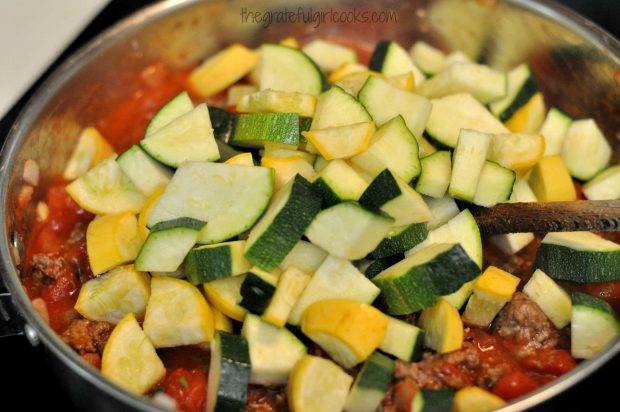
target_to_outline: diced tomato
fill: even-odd
[[[75,317],[75,313],[73,310],[77,297],[77,292],[80,286],[76,276],[73,272],[67,270],[58,276],[53,283],[45,287],[41,292],[41,298],[45,301],[51,326],[56,332],[61,333],[70,323]]]
[[[519,371],[515,371],[506,375],[498,381],[492,390],[493,393],[506,400],[510,400],[531,392],[540,386],[540,383],[528,373]]]
[[[552,349],[554,350],[542,351],[522,358],[523,365],[533,372],[558,376],[563,374],[571,370],[576,366],[576,362],[572,357],[568,351],[560,349]]]
[[[189,412],[201,412],[204,408],[206,400],[206,396],[207,376],[205,370],[201,368],[197,368],[188,370],[183,368],[177,368],[166,376],[162,384],[164,391],[176,401],[178,409]]]

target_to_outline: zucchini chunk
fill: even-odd
[[[315,172],[312,164],[301,155],[296,154],[289,157],[271,157],[263,156],[261,159],[261,166],[273,169],[275,181],[274,186],[274,192],[278,192],[283,187],[293,178],[298,174],[308,180],[314,180]]]
[[[440,353],[452,352],[461,348],[463,343],[464,330],[462,321],[459,313],[455,307],[442,298],[431,307],[421,312],[419,321],[420,327],[424,329],[424,346]]]
[[[537,251],[535,262],[535,267],[540,269],[554,279],[566,280],[581,283],[606,282],[620,280],[620,245],[589,232],[559,232],[555,233],[547,233]]]
[[[313,274],[327,257],[328,253],[319,247],[309,242],[302,240],[300,240],[286,256],[278,267],[284,271],[293,266],[309,274]]]
[[[242,240],[203,246],[190,250],[184,262],[184,271],[189,281],[195,285],[226,277],[235,276],[245,273],[250,269],[251,265],[245,258],[243,254],[246,242]]]
[[[248,343],[244,337],[223,332],[217,332],[211,346],[211,356],[209,368],[206,409],[207,412],[243,412],[247,402],[247,388],[251,372],[251,364]]]
[[[431,138],[436,141],[445,146],[453,148],[456,146],[461,129],[470,129],[489,134],[508,133],[508,129],[480,103],[472,96],[467,93],[460,93],[440,98],[431,100],[432,105],[432,109],[426,125],[426,131]]]
[[[287,92],[295,92],[316,95],[320,94],[322,90],[327,88],[328,83],[318,66],[301,50],[283,45],[269,44],[263,44],[260,49],[261,54],[259,86],[261,90],[269,89]]]
[[[409,54],[416,65],[427,75],[431,76],[441,71],[444,67],[446,63],[446,54],[442,51],[423,41],[416,41],[409,50]]]
[[[459,207],[457,205],[455,200],[452,196],[446,195],[441,198],[436,199],[428,196],[422,196],[433,214],[434,218],[430,221],[427,224],[429,231],[438,228],[460,213]]]
[[[135,266],[137,270],[159,272],[174,272],[180,267],[189,252],[196,242],[200,230],[204,227],[206,223],[192,218],[180,218],[169,221],[160,222],[152,227],[137,256],[135,262]]]
[[[505,202],[510,198],[516,178],[516,173],[512,170],[502,166],[495,162],[489,161],[485,161],[479,179],[473,201],[474,204],[486,207],[491,207],[499,203]]]
[[[541,92],[536,92],[527,103],[517,110],[511,118],[505,122],[506,127],[513,132],[518,133],[522,132],[527,133],[533,133],[538,131],[542,125],[545,117],[546,108],[543,96]]]
[[[101,373],[108,379],[131,393],[141,395],[146,393],[165,376],[166,370],[150,341],[140,327],[133,313],[127,313],[115,327],[105,345],[102,357]]]
[[[381,73],[386,76],[394,76],[412,72],[414,77],[416,86],[420,85],[425,79],[424,75],[409,56],[406,50],[397,43],[393,41],[382,40],[377,43],[368,63],[368,69]]]
[[[293,266],[289,266],[279,277],[276,287],[275,293],[273,295],[269,304],[264,311],[262,317],[264,320],[278,327],[284,327],[295,304],[307,286],[311,279],[311,275],[304,272]]]
[[[578,292],[573,292],[572,297],[571,338],[571,353],[574,358],[589,359],[600,351],[610,342],[615,338],[620,335],[620,321],[617,317],[613,309],[606,301],[584,293]]]
[[[597,175],[583,186],[583,192],[587,199],[592,200],[612,200],[620,198],[620,165],[616,165],[608,168]]]
[[[570,173],[574,178],[585,181],[591,179],[598,173],[608,166],[612,152],[610,145],[596,123],[593,119],[586,119],[573,122],[569,128],[563,143],[561,155]]]
[[[245,96],[250,95],[259,91],[257,86],[253,85],[241,84],[237,84],[228,88],[227,95],[227,107],[236,106],[241,99]],[[237,107],[237,111],[239,112],[241,111]]]
[[[354,49],[331,42],[319,39],[317,39],[312,41],[302,48],[303,52],[308,56],[323,70],[328,73],[333,72],[344,64],[351,63],[358,63],[357,54]]]
[[[523,288],[523,292],[535,302],[559,330],[564,327],[571,321],[571,313],[572,307],[570,295],[552,279],[538,268]]]
[[[345,412],[373,412],[379,408],[392,382],[394,367],[394,361],[380,353],[374,352],[362,367],[355,380],[347,398],[344,408]]]
[[[277,267],[301,238],[304,232],[319,211],[321,202],[321,197],[313,188],[309,182],[300,175],[295,175],[277,194],[266,212],[256,225],[252,229],[249,235],[244,253],[247,260],[264,270],[271,270]]]
[[[226,148],[226,151],[234,151],[230,146],[223,145],[220,143],[229,143],[232,134],[238,117],[238,115],[222,108],[212,106],[208,108],[209,110],[209,114],[217,144],[220,149],[221,159],[219,160],[226,160],[231,156],[227,156],[223,148]]]
[[[415,188],[418,193],[438,199],[444,197],[448,189],[450,183],[452,171],[452,166],[451,155],[449,151],[438,151],[420,159],[421,172],[415,184]]]
[[[292,412],[338,412],[343,410],[353,378],[335,363],[329,360],[314,356],[307,355],[297,363],[289,378],[287,389],[288,406]]]
[[[505,122],[509,120],[521,108],[527,104],[530,100],[538,91],[538,84],[535,76],[531,69],[527,63],[523,63],[508,72],[507,77],[507,92],[505,97],[496,100],[489,104],[489,108],[494,115],[498,117],[500,121]]]
[[[213,341],[214,331],[214,320],[210,307],[204,297],[196,287],[184,280],[163,276],[151,278],[151,292],[147,306],[143,326],[145,333],[156,348],[183,346]]]
[[[268,306],[275,292],[278,279],[275,275],[255,267],[253,267],[246,275],[241,285],[240,294],[242,298],[239,305],[251,312],[262,315],[265,310]]]
[[[304,117],[308,118],[313,117],[316,107],[317,98],[313,95],[294,92],[287,92],[272,90],[268,89],[252,93],[241,97],[236,104],[236,110],[241,113],[298,113],[300,117]]]
[[[197,106],[191,111],[172,120],[167,124],[154,132],[146,138],[140,141],[140,146],[152,157],[163,164],[173,167],[177,167],[182,163],[188,161],[215,161],[220,159],[219,149],[215,141],[207,104],[203,103]]]
[[[161,187],[167,185],[172,175],[172,171],[152,158],[137,145],[133,146],[118,156],[116,160],[121,168],[138,189],[147,196],[150,196]]]
[[[190,97],[187,91],[182,91],[161,107],[157,113],[153,116],[146,129],[144,138],[147,138],[153,135],[154,133],[170,123],[174,120],[193,110],[194,106]]]
[[[374,307],[354,300],[338,299],[329,299],[316,302],[306,308],[301,319],[301,331],[328,353],[332,359],[346,368],[351,368],[367,359],[378,347],[385,335],[388,321],[386,316]]]
[[[489,266],[476,280],[473,287],[473,294],[469,300],[463,315],[463,322],[485,328],[488,327],[495,317],[506,303],[512,298],[521,279],[494,266]]]
[[[398,226],[393,226],[386,236],[376,248],[369,255],[370,258],[379,259],[401,254],[421,243],[428,235],[427,225],[424,223],[413,223],[408,225]]]
[[[253,114],[243,114],[238,116],[234,130],[229,141],[230,144],[242,147],[262,147],[267,143],[276,145],[286,148],[295,149],[299,143],[299,115],[296,113],[255,113]]]
[[[374,210],[378,209],[386,213],[394,219],[393,225],[400,226],[416,223],[426,222],[433,218],[432,213],[422,197],[410,186],[392,174],[388,169],[386,169],[375,178],[364,192],[360,198],[360,204]]]
[[[416,392],[412,406],[412,412],[424,412],[447,411],[451,411],[455,395],[455,391],[451,388],[431,389],[423,388]]]
[[[313,184],[318,190],[321,193],[324,207],[328,207],[347,200],[357,201],[369,185],[364,178],[362,178],[358,172],[342,160],[337,159],[328,162],[325,166],[319,173]]]
[[[129,313],[133,313],[137,318],[142,319],[145,313],[146,307],[150,294],[150,280],[147,273],[136,271],[132,264],[115,268],[108,272],[84,283],[80,289],[75,308],[78,312],[88,320],[115,323],[119,323],[123,317]]]
[[[431,306],[436,302],[439,296],[455,292],[465,283],[476,277],[479,273],[479,269],[476,263],[471,260],[460,244],[433,244],[412,254],[402,261],[392,266],[375,276],[372,280],[381,290],[381,299],[388,313],[400,315],[412,313]]]
[[[299,325],[303,314],[307,307],[315,302],[328,299],[346,299],[353,300],[364,303],[371,304],[379,294],[380,290],[357,269],[347,260],[337,258],[329,255],[314,274],[293,308],[287,321],[293,325]]]
[[[272,171],[268,168],[201,162],[186,162],[178,168],[162,196],[153,209],[148,220],[148,226],[151,227],[160,222],[183,217],[189,217],[209,223],[200,233],[197,242],[209,244],[225,241],[251,228],[267,207],[272,195],[273,181]]]
[[[392,317],[388,317],[388,322],[385,336],[379,345],[380,350],[406,362],[419,361],[422,354],[421,350],[424,337],[424,332],[418,327],[398,319]]]
[[[256,315],[248,314],[244,320],[241,335],[248,341],[251,368],[250,383],[263,385],[284,384],[288,381],[288,376],[298,361],[307,354],[307,349],[292,332],[284,328],[280,328],[264,321]]]
[[[458,141],[453,156],[452,173],[448,193],[454,197],[473,203],[481,173],[485,163],[491,142],[491,135],[467,129],[462,129],[459,135]]]
[[[539,131],[539,134],[543,135],[545,140],[545,149],[544,156],[560,155],[562,150],[564,139],[569,128],[573,120],[571,117],[555,108],[551,108],[548,113]]]
[[[361,259],[376,248],[381,241],[387,234],[395,220],[388,216],[378,214],[363,207],[357,202],[347,201],[328,208],[318,213],[306,230],[305,234],[311,242],[324,249],[331,255],[345,259]]]
[[[331,128],[359,123],[372,122],[372,118],[366,109],[356,98],[337,86],[332,86],[330,89],[320,94],[317,101],[316,110],[309,130],[318,130]]]

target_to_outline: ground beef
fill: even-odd
[[[53,281],[67,271],[72,271],[71,267],[63,257],[57,254],[40,253],[32,256],[31,263],[31,267],[29,273],[32,280],[32,284],[35,288],[40,289],[55,282]]]
[[[61,335],[62,339],[77,351],[81,355],[88,353],[97,353],[101,354],[105,345],[114,326],[107,322],[91,321],[84,319],[75,319]]]
[[[523,292],[517,292],[500,312],[492,326],[495,333],[503,338],[508,339],[525,346],[525,349],[547,349],[556,347],[559,341],[559,332],[536,303],[530,299]]]
[[[480,361],[478,352],[473,345],[465,342],[463,348],[459,350],[445,354],[439,354],[425,353],[422,361],[413,363],[408,363],[397,360],[394,375],[396,379],[410,378],[418,387],[425,388],[435,389],[447,387],[458,389],[472,385],[473,381],[473,373],[478,366]]]
[[[488,390],[492,389],[500,379],[509,373],[514,371],[514,367],[511,363],[503,362],[495,362],[486,360],[481,362],[476,377],[475,382],[476,386],[484,388]]]
[[[282,412],[287,411],[287,404],[284,387],[275,387],[273,388],[255,385],[250,385],[248,388],[248,400],[245,408],[245,412]]]

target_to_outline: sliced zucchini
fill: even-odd
[[[301,117],[312,117],[315,111],[317,98],[313,95],[294,92],[286,92],[267,89],[243,96],[239,100],[236,104],[236,111],[243,113],[297,113]]]
[[[259,62],[260,57],[258,53],[243,46],[236,43],[210,57],[191,72],[188,81],[193,90],[204,97],[209,97],[217,94],[235,83],[248,73],[252,71]]]
[[[207,245],[192,249],[188,253],[184,263],[184,271],[189,281],[194,284],[199,284],[222,278],[240,275],[247,272],[250,269],[251,265],[242,254],[245,248],[246,241],[240,240],[210,245]]]
[[[392,382],[394,367],[394,361],[382,354],[375,352],[362,367],[355,380],[347,398],[344,408],[345,412],[373,412],[379,408]]]
[[[575,178],[585,181],[591,179],[598,173],[607,167],[611,157],[612,151],[609,143],[596,123],[593,119],[585,119],[572,122],[568,130],[563,143],[561,155],[571,175]]]
[[[327,82],[322,73],[315,63],[302,51],[298,49],[286,46],[273,44],[264,44],[260,47],[261,52],[260,75],[259,85],[261,90],[270,89],[288,92],[296,92],[308,94],[317,95],[326,88]]]
[[[544,98],[541,92],[537,92],[530,98],[528,102],[516,111],[512,117],[505,122],[506,127],[513,132],[536,133],[541,127],[545,118],[546,108]]]
[[[176,118],[140,142],[140,146],[152,157],[158,161],[168,166],[177,167],[182,163],[188,161],[217,161],[220,157],[219,150],[214,138],[213,130],[207,105],[203,103],[197,106],[191,111]]]
[[[444,67],[446,63],[446,54],[442,51],[423,41],[416,41],[408,52],[416,65],[426,74],[431,76],[441,71]]]
[[[410,131],[417,138],[421,137],[428,119],[431,112],[432,105],[430,101],[424,97],[401,89],[391,84],[387,80],[374,76],[370,76],[360,91],[358,96],[359,100],[368,111],[377,125],[381,126],[396,116],[401,115]]]
[[[544,157],[536,164],[532,170],[528,181],[537,199],[543,202],[566,201],[576,200],[577,196],[574,184],[567,168],[564,162],[559,155]]]
[[[139,190],[122,170],[114,158],[110,157],[100,163],[83,175],[66,186],[66,190],[73,200],[86,210],[95,214],[104,215],[128,212],[137,213],[141,210],[147,199],[145,195]]]
[[[343,160],[336,159],[328,162],[321,170],[313,184],[321,193],[324,207],[328,207],[343,201],[350,200],[357,201],[368,186],[367,182],[351,167]]]
[[[538,305],[545,314],[554,324],[559,330],[564,327],[571,321],[571,313],[572,307],[570,295],[552,279],[538,268],[523,288],[523,292]]]
[[[386,76],[393,76],[402,74],[412,72],[415,79],[415,85],[418,86],[425,80],[425,76],[411,59],[406,50],[397,43],[393,41],[382,40],[378,42],[372,54],[368,65],[369,69],[383,74]]]
[[[468,129],[461,129],[453,157],[452,173],[448,193],[454,197],[473,203],[481,173],[485,163],[491,142],[492,137],[488,134]]]
[[[262,315],[265,310],[268,306],[275,292],[278,277],[257,267],[254,267],[249,270],[244,279],[240,289],[240,294],[242,298],[239,305],[251,312]]]
[[[445,196],[450,183],[452,166],[451,155],[449,151],[438,151],[420,159],[421,172],[416,182],[415,187],[416,191],[424,195],[439,199]]]
[[[210,118],[214,132],[214,135],[220,149],[221,156],[221,160],[226,160],[226,156],[222,147],[227,147],[220,144],[223,143],[228,143],[233,132],[238,115],[222,108],[211,106],[208,109]],[[231,148],[227,148],[227,150],[234,150]]]
[[[242,298],[240,292],[241,286],[245,279],[246,275],[239,275],[220,279],[203,284],[203,288],[208,301],[215,308],[227,316],[238,321],[243,321],[246,314],[247,310],[239,305]]]
[[[485,328],[488,327],[495,317],[506,303],[512,298],[521,279],[494,266],[490,266],[477,278],[473,288],[473,294],[469,300],[463,316],[463,322]]]
[[[452,305],[458,310],[460,311],[473,293],[473,288],[477,278],[470,281],[463,284],[457,291],[447,295],[443,295],[441,298],[445,300]]]
[[[133,313],[128,313],[115,327],[106,343],[103,352],[101,364],[101,372],[103,376],[128,391],[140,395],[145,394],[165,376],[166,370],[150,341],[140,327]]]
[[[285,270],[292,266],[294,266],[303,271],[309,274],[313,274],[323,262],[328,255],[326,251],[311,243],[306,241],[300,240],[286,256],[279,266],[281,270]]]
[[[80,134],[77,143],[72,152],[71,156],[67,162],[63,174],[64,179],[69,180],[75,179],[83,175],[92,167],[109,157],[115,154],[115,150],[99,132],[95,127],[85,127]]]
[[[453,197],[447,195],[438,199],[426,196],[422,196],[433,214],[434,218],[426,224],[429,230],[433,230],[443,225],[460,213],[460,211]]]
[[[263,157],[280,158],[299,157],[301,158],[309,163],[314,164],[316,159],[317,155],[300,150],[294,150],[283,148],[275,144],[265,143],[264,150],[262,155]],[[301,130],[301,123],[300,126],[300,133],[305,130]]]
[[[150,293],[150,280],[147,273],[136,271],[132,265],[126,265],[114,269],[100,276],[83,283],[80,289],[75,308],[78,312],[88,320],[115,323],[119,323],[124,316],[132,312],[139,320],[143,318]]]
[[[372,280],[381,290],[381,299],[388,313],[401,315],[412,313],[431,306],[436,302],[439,296],[449,294],[456,291],[465,283],[476,277],[479,273],[479,269],[459,244],[433,244],[416,252],[377,275]]]
[[[499,72],[487,66],[470,63],[456,63],[445,68],[434,76],[418,86],[415,92],[428,98],[438,98],[459,93],[469,93],[480,102],[485,104],[503,97],[506,95],[507,87],[507,77],[505,73]]]
[[[245,96],[258,92],[258,87],[254,85],[241,84],[237,84],[228,88],[227,95],[227,107],[236,106],[239,101]]]
[[[213,315],[209,306],[204,297],[196,287],[184,280],[164,276],[151,278],[151,292],[147,306],[143,324],[144,332],[156,348],[182,346],[208,342],[213,339],[214,331],[214,324]]]
[[[158,189],[163,186],[167,185],[172,175],[172,171],[168,168],[159,163],[147,154],[137,145],[133,145],[131,148],[119,155],[116,160],[123,171],[139,190],[146,196],[150,196]]]
[[[419,327],[398,319],[392,317],[388,317],[388,323],[385,336],[379,346],[380,350],[406,362],[417,361],[421,358],[421,350],[424,337],[424,333]]]
[[[456,308],[444,299],[440,299],[433,306],[423,311],[420,316],[419,323],[420,327],[424,329],[424,346],[434,350],[441,354],[454,351],[460,349],[463,343],[464,330],[460,315]]]
[[[188,162],[178,168],[162,196],[151,212],[148,222],[149,228],[162,221],[171,220],[184,216],[208,222],[207,226],[200,232],[198,243],[219,243],[235,236],[251,228],[266,208],[271,198],[273,183],[272,171],[268,168],[201,162]]]
[[[586,198],[590,200],[611,200],[620,198],[620,165],[612,166],[606,169],[597,175],[583,186],[583,192]]]
[[[433,218],[432,213],[421,196],[412,188],[403,181],[396,177],[388,169],[384,169],[371,183],[360,198],[360,204],[375,210],[379,209],[394,218],[393,225],[399,226],[429,221]]]
[[[147,138],[153,135],[154,133],[170,123],[174,120],[192,111],[195,108],[187,91],[182,91],[163,106],[159,110],[153,117],[149,123],[146,129],[144,138]]]
[[[428,412],[451,411],[455,395],[455,391],[450,388],[433,389],[421,388],[415,395],[412,406],[412,412]]]
[[[247,389],[251,372],[249,348],[247,341],[244,337],[223,332],[217,332],[212,343],[208,378],[206,412],[241,412],[245,409],[247,401]]]
[[[86,245],[90,268],[95,276],[99,275],[119,265],[133,261],[136,257],[142,244],[142,239],[138,231],[138,223],[135,215],[130,212],[120,213],[122,214],[104,216],[94,220],[89,223],[86,233]]]
[[[425,240],[428,233],[427,227],[425,223],[414,223],[405,225],[392,227],[385,238],[381,242],[369,255],[370,258],[379,259],[401,254],[414,247],[418,244]]]
[[[467,93],[462,93],[431,100],[432,105],[432,109],[426,125],[426,131],[431,138],[445,146],[453,148],[456,146],[461,129],[470,129],[490,134],[501,133],[508,133],[509,131],[505,126],[471,95]]]
[[[364,303],[371,304],[379,294],[380,290],[347,260],[337,258],[332,256],[328,256],[312,277],[312,278],[295,305],[289,317],[288,322],[293,325],[299,325],[303,314],[307,307],[315,302],[327,299],[348,299],[358,301]]]
[[[241,334],[248,342],[251,367],[250,383],[265,385],[283,384],[287,382],[288,376],[298,361],[307,354],[307,350],[303,343],[292,333],[287,329],[277,327],[262,320],[256,315],[248,314],[244,320]]]
[[[498,117],[501,122],[506,122],[521,108],[538,92],[538,84],[535,76],[527,63],[523,63],[508,72],[507,77],[507,92],[505,96],[489,104],[489,108],[494,115]]]
[[[540,269],[554,279],[566,280],[581,283],[604,282],[620,280],[620,245],[590,232],[559,232],[555,233],[547,233],[537,251],[535,263],[535,267]]]
[[[421,168],[419,158],[419,148],[415,137],[406,126],[405,120],[402,116],[398,115],[387,122],[375,132],[370,141],[368,149],[361,153],[351,159],[352,164],[374,177],[387,168],[406,182],[410,182],[420,174]]]
[[[308,181],[299,175],[295,175],[276,195],[264,215],[252,229],[248,238],[244,254],[247,260],[265,270],[271,270],[278,266],[301,238],[309,224],[320,210],[321,198]]]
[[[314,356],[308,355],[298,362],[291,374],[287,386],[287,392],[288,406],[292,412],[338,412],[343,410],[353,378],[335,363],[329,360]]]
[[[539,131],[539,134],[543,135],[545,140],[545,149],[544,156],[560,155],[562,150],[564,139],[573,119],[566,114],[555,108],[551,108],[547,114],[546,118]]]
[[[612,308],[606,301],[584,293],[578,292],[573,292],[572,297],[571,340],[571,353],[573,357],[583,359],[588,359],[598,353],[610,342],[620,335],[620,321]]]
[[[388,321],[384,314],[372,306],[357,301],[344,299],[329,299],[316,302],[306,308],[301,319],[301,331],[329,354],[332,359],[346,368],[351,368],[367,359],[378,347],[385,335]]]
[[[323,129],[311,130],[301,133],[323,157],[328,160],[350,158],[366,150],[370,142],[370,139],[375,130],[375,126],[373,122],[364,122],[347,125]]]
[[[344,64],[358,62],[357,55],[354,49],[331,42],[319,39],[316,39],[305,45],[302,49],[304,53],[308,56],[323,70],[328,73],[333,72]]]
[[[343,64],[329,75],[328,79],[330,83],[335,83],[339,80],[351,74],[369,71],[366,66],[359,63],[347,63]]]
[[[384,270],[398,262],[404,258],[403,254],[401,254],[372,260],[363,260],[358,262],[357,266],[364,274],[369,280],[373,278]]]
[[[278,192],[283,187],[298,174],[308,180],[314,180],[315,173],[313,165],[301,155],[294,155],[290,157],[271,157],[263,156],[261,159],[261,166],[273,169],[275,181],[274,184],[274,192]]]
[[[262,316],[264,320],[278,327],[284,327],[293,307],[310,281],[311,276],[294,266],[289,266],[279,277],[275,292],[269,304],[264,311]]]
[[[330,89],[320,94],[317,101],[316,111],[309,130],[318,130],[348,125],[357,123],[370,122],[373,120],[366,108],[351,95],[338,86],[332,86]]]
[[[149,234],[135,260],[135,266],[137,270],[145,271],[166,272],[174,272],[180,267],[189,252],[196,242],[199,233],[206,223],[192,218],[180,218],[169,221],[160,222],[151,227]]]
[[[506,202],[512,193],[516,175],[514,171],[504,167],[495,162],[489,161],[485,161],[484,165],[481,172],[473,201],[474,204],[486,207],[491,207],[499,203]]]
[[[307,228],[305,234],[311,242],[326,250],[329,254],[345,259],[361,259],[377,247],[380,242],[387,234],[394,223],[394,219],[374,212],[363,207],[357,202],[347,201],[328,208],[318,213]]]
[[[299,143],[299,115],[296,113],[257,113],[253,114],[243,114],[238,116],[233,133],[229,142],[232,145],[243,147],[263,147],[265,143],[275,144],[285,148],[290,148],[295,149]]]

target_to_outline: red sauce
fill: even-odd
[[[209,353],[201,349],[194,347],[176,347],[178,348],[160,349],[158,353],[163,362],[167,370],[166,376],[160,385],[160,388],[177,401],[177,407],[181,410],[189,412],[199,412],[203,411],[206,400],[206,391],[208,372],[208,367],[210,359]]]

